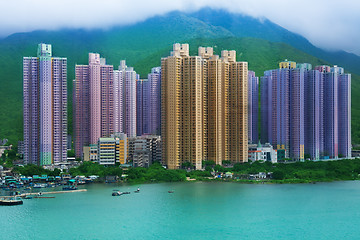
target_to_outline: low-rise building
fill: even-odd
[[[82,159],[84,162],[87,161],[98,162],[98,145],[96,144],[90,144],[90,146],[84,146],[83,149],[83,155]]]
[[[272,145],[268,143],[262,145],[260,142],[257,144],[250,144],[249,147],[249,153],[248,155],[249,161],[255,162],[253,161],[268,161],[274,163],[278,162],[277,161],[277,150],[273,149],[273,147]]]
[[[101,165],[115,165],[116,159],[116,140],[113,138],[99,138],[98,143],[98,163]]]
[[[22,156],[23,156],[24,152],[24,141],[18,141],[18,154]]]
[[[154,135],[144,135],[136,137],[129,138],[129,155],[128,159],[134,167],[148,167],[154,162],[162,162],[161,155],[161,140],[160,136]]]
[[[97,162],[102,165],[114,165],[117,163],[122,164],[126,163],[126,161],[128,154],[128,146],[127,135],[123,133],[117,133],[112,135],[108,138],[98,138],[98,145],[92,145],[83,148],[83,160],[88,161]]]
[[[118,162],[121,164],[125,164],[127,160],[128,154],[128,142],[127,135],[123,133],[116,133],[111,136],[116,140],[116,150],[115,148],[116,154],[116,162]]]

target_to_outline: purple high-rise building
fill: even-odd
[[[324,77],[323,73],[316,70],[309,70],[305,75],[305,154],[309,155],[311,159],[320,159],[321,154],[323,151],[324,146],[323,135],[323,77]]]
[[[279,149],[285,148],[289,153],[289,157],[295,160],[303,160],[305,152],[310,159],[333,158],[337,158],[338,156],[347,157],[351,157],[351,75],[344,73],[344,69],[336,66],[332,68],[328,66],[316,66],[315,70],[311,70],[311,64],[296,64],[292,62],[282,62],[279,69],[266,71],[261,82],[261,107],[262,119],[261,123],[262,129],[262,141],[271,143]]]
[[[296,160],[303,160],[304,156],[304,74],[304,70],[295,69],[297,63],[286,61],[279,64],[281,69],[270,70],[265,72],[261,84],[261,91],[263,96],[261,97],[262,111],[262,141],[270,143],[278,149],[285,149],[287,155]]]
[[[328,72],[324,74],[324,135],[324,150],[323,154],[332,158],[338,158],[338,74],[334,72]]]
[[[323,119],[322,117],[323,125],[322,133],[323,141],[323,149],[321,149],[321,156],[329,156],[330,158],[345,157],[351,157],[351,74],[345,74],[343,68],[336,66],[331,68],[328,66],[318,66],[314,68],[319,71],[324,75],[323,80]]]
[[[144,134],[160,135],[161,125],[161,67],[156,67],[151,69],[153,70],[148,75],[148,79],[138,79],[136,93],[137,91],[137,135],[140,136]]]
[[[120,61],[119,69],[114,71],[114,86],[115,90],[114,94],[114,107],[115,113],[114,128],[115,132],[121,132],[126,133],[128,137],[136,137],[136,125],[137,121],[136,110],[136,81],[138,76],[132,67],[127,67],[125,60]]]
[[[124,98],[123,100],[124,92],[124,78],[125,76],[124,71],[114,70],[114,132],[117,133],[122,133],[124,132],[123,128],[124,116],[123,118],[124,106]]]
[[[90,98],[89,75],[89,69],[88,65],[77,65],[75,70],[76,78],[73,82],[73,122],[74,126],[73,130],[74,134],[74,141],[75,153],[76,157],[81,158],[82,156],[82,150],[83,146],[89,146],[90,142]]]
[[[271,81],[271,76],[262,76],[261,79],[260,84],[261,82],[261,89],[260,87],[261,95],[260,93],[261,99],[261,138],[260,138],[263,143],[269,142],[269,130],[270,132],[269,123],[270,119],[269,114],[269,108],[270,110],[269,103],[269,88],[268,86]]]
[[[150,109],[149,113],[150,113],[149,133],[155,135],[160,135],[161,133],[161,67],[153,67],[150,74],[148,74],[149,88],[150,86],[149,92],[150,90]]]
[[[89,53],[89,65],[76,65],[75,70],[76,78],[74,82],[74,100],[73,98],[74,121],[75,153],[76,157],[82,157],[82,147],[91,144],[96,144],[99,137],[109,137],[114,131],[114,80],[113,65],[106,65],[105,59],[100,58],[100,55],[95,53]]]
[[[351,157],[351,74],[343,74],[339,76],[339,83],[338,92],[339,94],[338,99],[339,103],[338,104],[339,109],[338,112],[339,136],[338,145],[339,156],[346,157]]]
[[[254,143],[258,142],[258,110],[259,102],[258,104],[259,86],[259,78],[255,76],[255,72],[251,71],[248,71],[248,133],[249,143]]]
[[[38,44],[38,57],[23,57],[23,82],[24,104],[23,112],[24,114],[24,160],[26,164],[33,163],[31,164],[48,165],[59,162],[66,161],[67,157],[67,63],[67,58],[58,58],[52,57],[51,45],[45,44]]]
[[[290,83],[289,107],[290,113],[290,119],[289,123],[290,127],[290,158],[297,160],[304,160],[304,143],[305,139],[304,130],[304,81],[305,73],[306,69],[300,68],[296,68],[291,70]]]
[[[150,134],[149,123],[150,125],[150,84],[148,80],[149,79],[138,79],[137,82],[136,93],[137,91],[137,100],[136,98],[137,106],[136,104],[137,111],[136,116],[137,114],[137,125],[136,123],[137,131],[137,135],[140,136],[144,134]]]

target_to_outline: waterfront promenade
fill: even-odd
[[[41,195],[52,194],[69,193],[81,192],[85,192],[88,190],[86,189],[80,189],[76,190],[72,190],[60,191],[42,192],[41,191]],[[34,195],[39,195],[39,192],[34,192],[36,193],[23,193],[15,196],[17,197],[24,197]],[[13,196],[1,196],[0,198],[10,198],[15,197]]]

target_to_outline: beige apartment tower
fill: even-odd
[[[179,168],[185,162],[191,162],[198,169],[202,169],[202,160],[212,160],[219,164],[224,160],[228,160],[234,163],[239,162],[247,162],[248,158],[247,124],[247,81],[248,67],[247,62],[236,62],[236,51],[221,51],[221,57],[213,54],[213,48],[208,48],[199,47],[198,56],[189,56],[189,44],[173,44],[173,50],[168,58],[162,58],[162,124],[163,158],[168,168],[173,169]]]

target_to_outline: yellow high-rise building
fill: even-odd
[[[163,158],[169,169],[179,168],[185,162],[191,162],[198,169],[202,169],[202,160],[212,160],[219,164],[224,160],[229,160],[233,162],[246,162],[248,158],[247,139],[247,62],[236,62],[236,51],[223,51],[221,58],[213,53],[213,49],[200,47],[197,56],[189,56],[189,44],[174,44],[173,49],[170,56],[162,59],[162,126]]]

